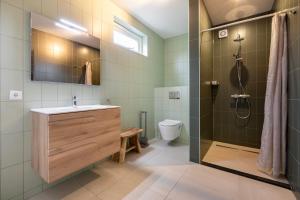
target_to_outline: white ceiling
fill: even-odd
[[[266,12],[271,10],[274,2],[274,0],[204,0],[204,2],[212,22],[214,26],[215,25],[226,23],[246,17]]]
[[[188,8],[189,0],[113,0],[117,5],[124,9],[162,37],[164,39],[183,34],[188,32]]]

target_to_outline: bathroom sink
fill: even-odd
[[[44,114],[58,114],[74,112],[87,111],[91,110],[108,109],[113,108],[117,108],[120,106],[104,105],[84,105],[80,106],[76,106],[60,107],[47,108],[43,108],[31,109],[32,112],[36,112]]]

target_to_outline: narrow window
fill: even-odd
[[[123,21],[117,17],[115,17],[114,20],[113,41],[114,43],[137,53],[147,56],[147,44],[148,40],[146,35],[134,27]]]

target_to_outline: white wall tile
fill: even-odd
[[[6,200],[10,199],[19,195],[22,194],[23,190],[23,163],[19,165],[15,165],[11,167],[6,168],[1,170],[1,199]]]
[[[58,13],[58,0],[42,0],[42,14],[53,19],[55,19],[57,17]]]
[[[23,120],[24,126],[24,130],[25,132],[33,130],[32,129],[32,114],[30,110],[34,108],[41,108],[42,106],[41,102],[39,101],[29,101],[24,102],[24,118],[23,116],[24,122]]]
[[[83,84],[82,89],[82,100],[89,100],[93,99],[93,86],[84,86]]]
[[[81,23],[83,27],[87,28],[89,34],[93,34],[93,27],[92,29],[93,23],[93,18],[91,14],[90,15],[91,11],[87,12],[84,11],[82,14],[81,19],[82,23]],[[77,13],[76,15],[78,15]]]
[[[24,9],[28,11],[32,11],[36,13],[41,13],[42,8],[42,4],[41,0],[24,0]]]
[[[0,85],[1,91],[1,99],[2,101],[6,101],[9,100],[9,94],[10,90],[16,90],[23,91],[23,71],[15,70],[13,70],[1,69],[1,81],[0,79],[1,87]]]
[[[71,21],[82,26],[83,26],[82,19],[83,18],[82,15],[83,14],[81,8],[75,5],[71,4],[70,7],[70,14],[68,18]]]
[[[17,133],[19,134],[2,134],[1,137],[1,168],[3,168],[17,164],[19,164],[23,162],[23,134],[21,133]]]
[[[66,19],[70,18],[70,13],[71,7],[70,3],[66,0],[59,0],[58,3],[58,18],[66,18]]]
[[[23,153],[23,157],[24,161],[30,161],[31,159],[31,142],[32,132],[25,132],[24,135],[24,144],[23,149],[24,147]]]
[[[169,86],[188,85],[189,68],[188,65],[188,36],[189,35],[185,34],[184,35],[178,36],[172,38],[168,38],[165,42],[165,51],[164,49],[165,55],[165,86]]]
[[[71,105],[72,99],[72,84],[67,84],[63,83],[58,85],[58,101],[69,101]]]
[[[15,133],[19,133],[23,131],[23,103],[21,102],[2,102],[0,103],[1,107],[1,133],[4,134]]]
[[[6,3],[1,3],[1,23],[2,29],[1,27],[1,32],[6,35],[19,38],[22,39],[23,37],[23,13],[22,9],[12,6]]]
[[[23,8],[23,0],[2,0],[2,2],[4,2],[19,8]]]
[[[23,67],[26,73],[27,72],[31,72],[31,45],[30,41],[25,40],[23,46],[23,50],[24,48],[23,53],[24,56],[23,61]]]
[[[72,94],[72,96],[76,96],[77,100],[79,101],[83,99],[83,93],[82,89],[83,89],[81,85],[72,85],[72,90],[71,88]]]
[[[26,9],[23,14],[23,22],[24,20],[23,24],[24,23],[23,27],[24,25],[23,30],[24,30],[23,37],[24,41],[30,42],[31,38],[31,24],[30,11],[26,11]],[[31,53],[31,50],[30,51]]]
[[[42,180],[38,174],[32,169],[31,165],[31,161],[28,161],[24,163],[24,191],[26,192],[32,189],[42,185]]]
[[[100,98],[104,95],[102,91],[103,91],[102,86],[92,86],[93,88],[93,99],[98,99],[96,100],[102,99]]]
[[[99,38],[102,38],[101,33],[102,28],[101,26],[101,22],[99,18],[94,17],[92,20],[93,20],[92,23],[93,23],[92,26],[92,35]]]
[[[42,84],[42,101],[56,101],[57,103],[58,97],[58,85],[56,83],[52,83],[44,82]]]
[[[58,107],[58,101],[48,101],[44,100],[46,101],[42,101],[42,108],[45,108]]]
[[[41,101],[42,97],[42,83],[38,81],[32,81],[30,75],[31,77],[31,73],[29,72],[24,72],[24,97],[23,95],[24,101]]]
[[[10,37],[2,35],[0,45],[1,43],[1,52],[2,50],[1,59],[1,68],[14,69],[23,69],[23,40]]]

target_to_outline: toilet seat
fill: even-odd
[[[174,140],[180,136],[182,127],[182,122],[177,120],[165,119],[167,120],[162,121],[158,123],[161,135],[163,140],[170,141]]]
[[[159,123],[160,125],[165,126],[175,126],[179,124],[181,124],[181,122],[176,120],[173,120],[167,119]]]

